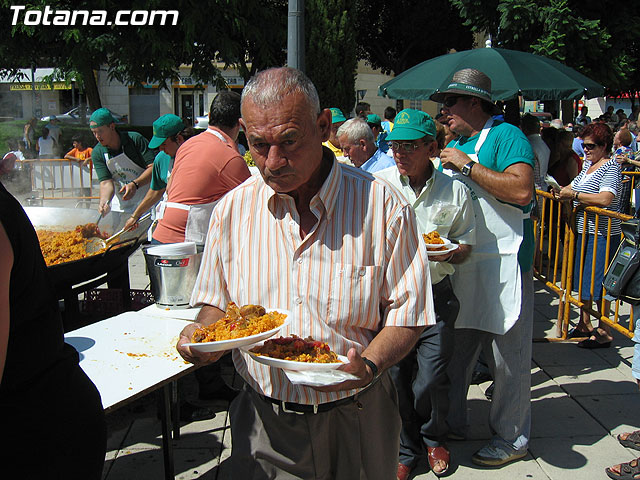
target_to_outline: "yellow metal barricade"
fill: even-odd
[[[611,305],[604,298],[604,291],[602,285],[594,285],[596,254],[599,242],[606,242],[605,251],[605,272],[609,265],[609,259],[619,246],[611,244],[611,233],[612,219],[629,220],[631,216],[600,208],[579,206],[571,211],[569,206],[555,199],[551,193],[536,191],[539,207],[537,217],[534,217],[534,229],[536,237],[536,243],[534,263],[534,275],[548,290],[558,296],[559,302],[557,320],[556,338],[546,338],[550,341],[567,339],[572,305],[577,307],[580,312],[584,311],[608,325],[615,330],[631,338],[634,330],[632,315],[621,315],[621,301],[615,301],[611,312]],[[607,236],[595,235],[592,252],[591,279],[573,278],[574,264],[578,261],[580,273],[584,271],[586,253],[585,246],[588,229],[587,214],[594,214],[595,232],[604,221],[606,225]],[[591,306],[596,289],[601,289],[602,299],[599,303],[599,311]],[[581,295],[582,285],[585,280],[590,280],[590,297],[583,299]],[[577,233],[582,233],[582,243],[579,257],[575,258]],[[576,221],[579,215],[584,217],[582,232],[576,232]]]
[[[567,276],[565,298],[567,304],[577,306],[581,311],[585,311],[597,319],[601,320],[615,330],[630,338],[633,338],[633,322],[631,314],[626,322],[621,322],[620,309],[621,303],[618,299],[614,305],[613,318],[611,318],[611,305],[604,297],[605,292],[602,285],[594,285],[596,258],[596,251],[598,247],[598,242],[606,241],[605,252],[605,273],[609,265],[609,258],[613,256],[619,245],[611,243],[611,237],[612,219],[616,218],[623,221],[631,219],[631,216],[595,207],[588,207],[584,208],[580,206],[573,211],[569,221],[569,225],[576,225],[577,215],[582,215],[584,220],[582,231],[577,232],[575,228],[569,228],[569,256]],[[578,279],[573,278],[573,265],[578,261],[580,273],[584,271],[586,252],[585,253],[586,235],[588,231],[587,216],[590,212],[595,215],[594,228],[597,233],[601,221],[606,223],[607,236],[595,235],[592,251],[592,259],[589,298],[583,299],[581,293],[584,280],[583,275]],[[570,311],[567,307],[564,312],[561,338],[566,339],[568,330]],[[600,289],[601,297],[599,311],[591,307],[592,302],[596,289]],[[575,258],[577,233],[582,234],[582,240],[580,258]],[[577,296],[573,296],[572,287],[576,283]]]
[[[566,275],[568,267],[568,245],[565,240],[566,234],[566,214],[562,208],[562,204],[554,198],[553,194],[537,190],[538,207],[537,216],[532,216],[536,240],[534,262],[534,276],[552,293],[557,294],[559,301],[559,306],[557,318],[557,335],[561,335],[561,324],[564,306],[566,283]]]

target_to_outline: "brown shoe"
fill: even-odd
[[[450,453],[446,447],[442,446],[436,447],[427,447],[428,456],[428,460],[431,470],[435,475],[439,477],[446,474],[447,470],[448,471],[450,459]]]
[[[397,474],[397,480],[406,480],[408,479],[411,472],[411,468],[403,464],[399,463],[398,465]]]

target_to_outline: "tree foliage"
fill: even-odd
[[[353,27],[354,19],[354,3],[350,0],[306,0],[305,5],[306,57],[305,56],[306,73],[317,88],[322,108],[339,107],[345,113],[350,112],[355,104],[355,79],[357,63],[356,48],[356,33]]]
[[[558,60],[605,85],[611,93],[620,92],[635,92],[638,88],[640,65],[637,53],[640,46],[640,17],[627,0],[611,0],[604,2],[597,0],[494,0],[479,2],[472,0],[451,0],[465,20],[465,24],[475,31],[490,34],[494,46],[532,52]]]
[[[3,41],[0,47],[0,72],[11,74],[24,67],[56,67],[58,77],[67,78],[73,76],[84,86],[92,109],[101,106],[93,71],[106,65],[109,77],[130,84],[157,83],[166,88],[177,77],[180,65],[191,64],[191,77],[198,82],[223,86],[225,82],[215,62],[236,66],[246,79],[259,68],[283,63],[286,40],[286,0],[215,0],[205,4],[191,0],[136,0],[126,5],[114,0],[33,0],[28,8],[44,11],[47,6],[53,10],[107,10],[110,19],[114,18],[116,11],[124,8],[132,10],[178,10],[179,17],[176,25],[117,26],[113,25],[28,26],[23,24],[12,25],[13,12],[8,7],[12,4],[7,0],[0,0],[0,31]],[[271,28],[260,28],[266,24]]]
[[[427,0],[420,2],[413,0],[355,0],[357,13],[356,26],[359,56],[364,59],[375,68],[379,68],[385,74],[397,74],[421,62],[446,53],[452,49],[459,50],[470,49],[473,45],[473,36],[470,28],[465,26],[457,10],[450,4],[449,0]]]

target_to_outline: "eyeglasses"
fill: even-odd
[[[412,153],[420,147],[420,144],[412,142],[401,142],[391,141],[391,145],[394,152],[404,151],[406,153]]]
[[[453,107],[457,102],[460,97],[461,99],[461,96],[449,96],[443,100],[443,105],[449,108]]]
[[[583,141],[583,148],[586,150],[592,150],[602,145],[594,143],[584,143]]]

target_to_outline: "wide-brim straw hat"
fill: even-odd
[[[467,68],[455,72],[450,83],[446,89],[437,91],[429,97],[436,102],[442,103],[446,94],[457,94],[476,97],[492,103],[491,94],[491,79],[484,73],[475,69]]]

